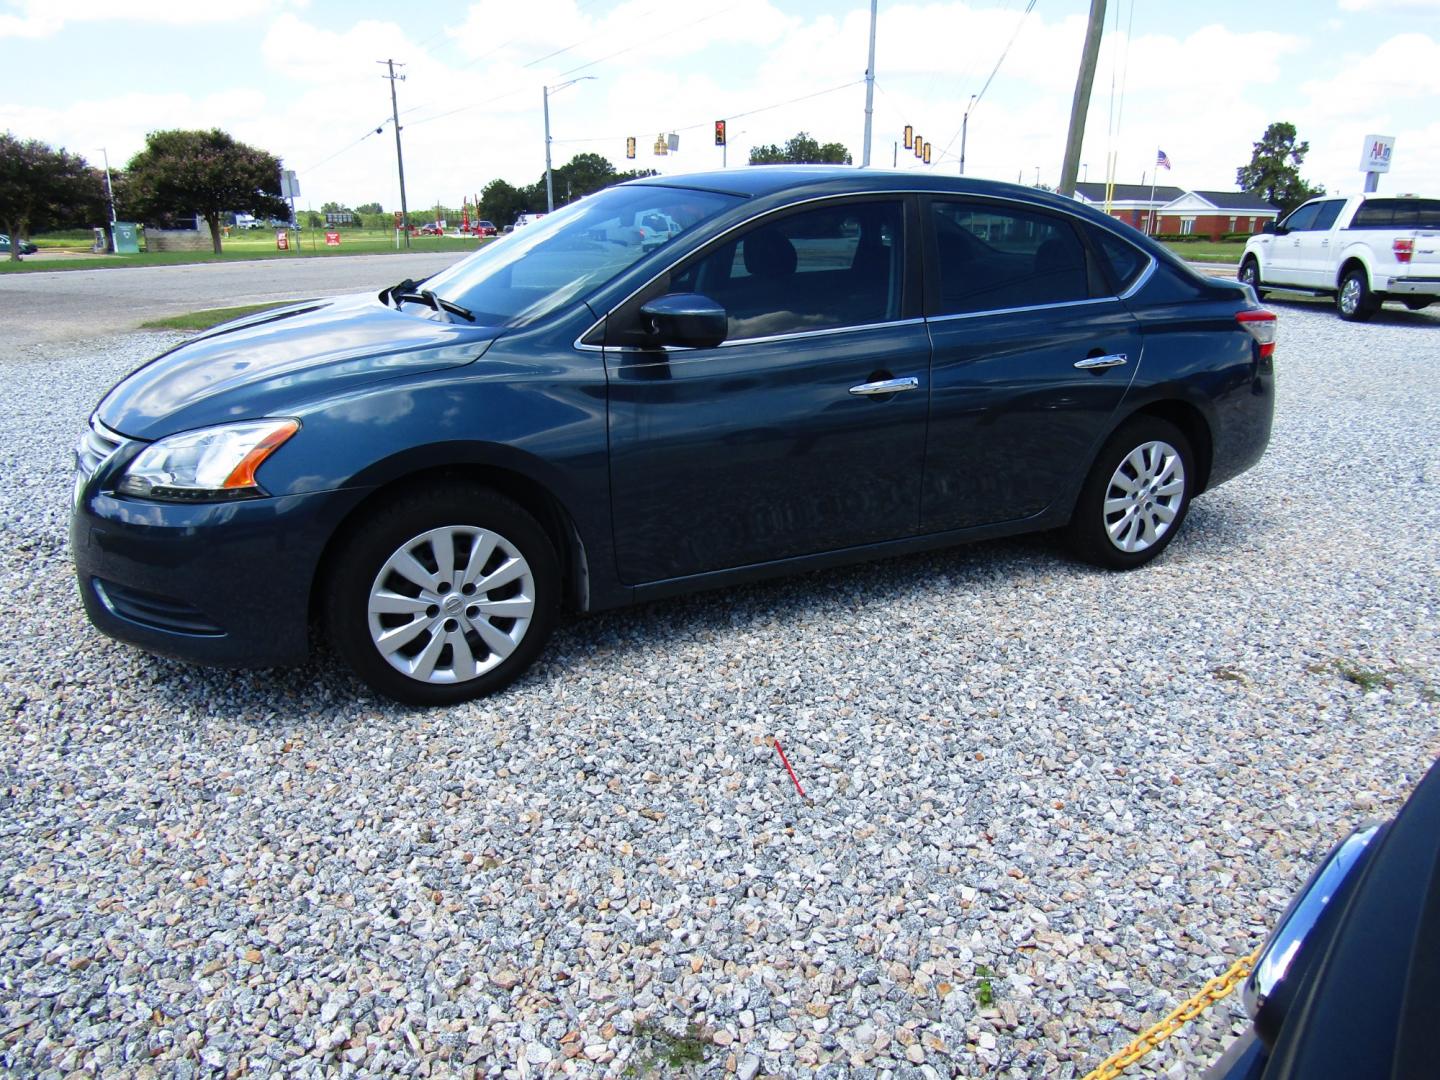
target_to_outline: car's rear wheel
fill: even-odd
[[[1185,519],[1196,474],[1192,449],[1182,430],[1169,422],[1155,416],[1139,416],[1125,423],[1107,441],[1095,461],[1081,491],[1067,534],[1072,548],[1079,558],[1114,570],[1135,569],[1157,557],[1173,539]]]
[[[1238,274],[1238,280],[1252,287],[1256,294],[1257,298],[1263,299],[1267,294],[1262,285],[1258,261],[1254,256],[1247,256],[1242,262]]]
[[[487,488],[464,484],[428,487],[393,501],[350,526],[332,558],[323,597],[325,622],[332,644],[357,675],[380,693],[412,705],[450,704],[489,694],[509,684],[529,666],[552,631],[559,598],[560,578],[555,550],[542,526],[519,505]]]
[[[1380,309],[1380,303],[1370,289],[1366,272],[1362,268],[1356,267],[1347,272],[1342,279],[1336,302],[1338,315],[1348,321],[1368,321]]]

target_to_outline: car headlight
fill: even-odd
[[[222,425],[173,435],[149,445],[130,463],[116,489],[121,495],[164,501],[201,502],[257,497],[266,494],[254,478],[257,468],[301,427],[295,419],[275,419]]]

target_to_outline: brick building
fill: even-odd
[[[1216,239],[1227,233],[1259,233],[1267,221],[1275,221],[1280,209],[1255,196],[1244,192],[1187,191],[1178,187],[1137,184],[1115,184],[1111,193],[1110,214],[1145,232],[1161,234],[1198,235]],[[1076,200],[1102,209],[1105,202],[1105,185],[1101,183],[1081,183],[1076,185]]]

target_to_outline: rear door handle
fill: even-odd
[[[1128,356],[1124,354],[1110,354],[1101,356],[1091,357],[1075,362],[1073,366],[1077,369],[1086,370],[1093,370],[1102,369],[1124,365],[1128,362]]]
[[[869,382],[854,386],[849,389],[850,394],[858,396],[873,396],[893,394],[899,392],[917,389],[919,385],[919,377],[902,377]]]

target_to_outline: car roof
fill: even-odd
[[[1081,212],[1083,204],[1040,188],[968,177],[944,176],[916,171],[861,169],[851,166],[819,165],[764,165],[717,171],[646,177],[628,182],[633,185],[678,187],[707,190],[750,198],[759,198],[786,191],[809,194],[824,194],[909,191],[1017,197],[1049,203],[1072,212]]]

